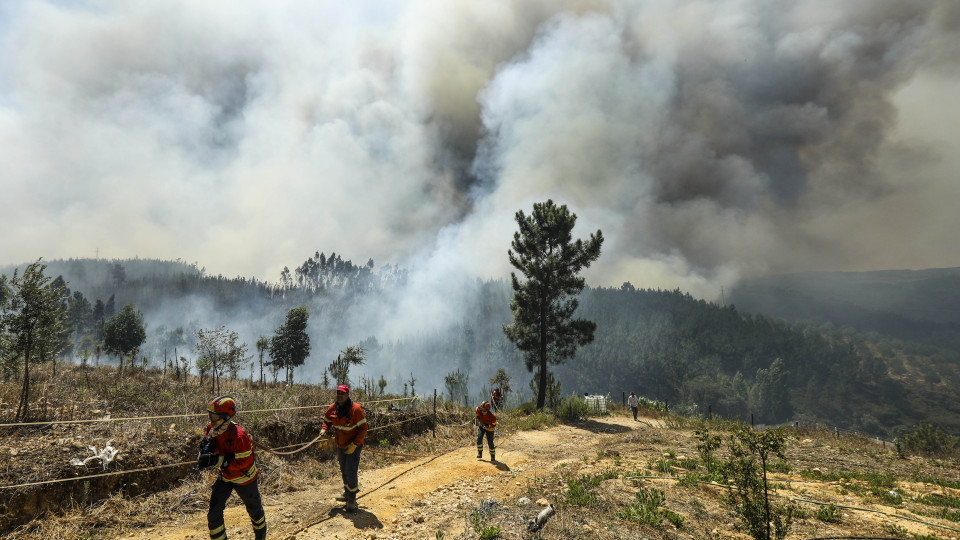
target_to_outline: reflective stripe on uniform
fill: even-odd
[[[212,540],[220,540],[226,538],[225,524],[218,527],[209,531],[210,536]]]
[[[245,452],[236,453],[234,456],[235,459],[240,459],[248,457],[253,454],[253,450],[252,449]]]
[[[225,481],[233,483],[239,483],[241,484],[251,480],[257,475],[258,469],[254,463],[246,472],[246,473],[236,478],[223,478]]]
[[[258,530],[263,528],[266,527],[265,515],[258,520],[251,520],[253,525],[253,528]]]
[[[367,423],[366,417],[355,424],[351,426],[332,425],[334,428],[340,430],[345,431],[349,431],[363,424]]]

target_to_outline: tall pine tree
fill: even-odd
[[[575,297],[583,290],[586,281],[578,274],[599,257],[603,240],[602,232],[598,230],[585,242],[579,239],[573,242],[571,233],[577,218],[565,205],[556,206],[551,199],[543,203],[535,203],[530,217],[518,210],[515,218],[519,226],[508,251],[509,261],[526,279],[522,283],[515,272],[510,274],[514,294],[510,306],[513,316],[513,324],[503,325],[504,334],[524,353],[527,370],[531,372],[538,367],[538,383],[537,408],[542,408],[545,404],[548,381],[548,365],[561,363],[575,354],[577,347],[590,343],[593,339],[596,323],[583,319],[572,319],[579,303]]]

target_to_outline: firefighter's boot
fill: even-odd
[[[490,451],[491,457],[491,462],[495,462],[496,460],[496,454],[495,449],[491,449]]]
[[[352,492],[347,499],[344,508],[345,511],[350,512],[356,511],[358,509],[358,505],[356,501],[356,494]]]
[[[483,448],[482,443],[480,445],[479,443],[477,447],[478,449],[477,458],[480,459],[482,459],[482,452]]]
[[[254,535],[255,533],[254,539],[257,540],[266,540],[267,536],[267,529],[265,525],[262,529],[254,529]]]

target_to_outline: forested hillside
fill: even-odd
[[[450,377],[463,384],[471,400],[488,394],[491,378],[502,368],[511,378],[514,396],[530,395],[532,374],[526,372],[520,355],[504,336],[501,325],[510,322],[510,284],[504,281],[463,280],[458,298],[431,299],[420,290],[410,290],[401,268],[375,268],[372,260],[361,266],[318,252],[274,283],[236,277],[208,276],[193,263],[143,260],[76,260],[48,262],[47,275],[62,276],[71,292],[66,301],[72,327],[64,357],[109,363],[110,357],[97,355],[97,330],[115,312],[130,302],[143,314],[148,339],[141,350],[141,364],[175,367],[175,359],[195,371],[196,331],[223,326],[237,333],[250,352],[249,365],[234,376],[259,377],[255,341],[273,335],[289,309],[305,304],[309,312],[310,356],[296,374],[298,380],[321,383],[339,352],[350,346],[363,347],[366,361],[349,372],[354,384],[371,386],[382,377],[392,392],[437,390],[456,395]],[[575,358],[553,369],[552,397],[587,392],[619,397],[632,391],[686,412],[716,414],[767,423],[804,420],[891,437],[904,428],[926,421],[954,433],[960,432],[960,375],[956,350],[828,324],[796,324],[695,299],[681,291],[644,290],[627,283],[619,288],[587,288],[580,297],[579,315],[598,324],[594,342],[580,349]],[[4,357],[4,377],[16,377],[15,359]],[[947,326],[944,343],[958,335]]]
[[[825,272],[771,276],[743,281],[730,292],[729,300],[742,309],[794,321],[829,322],[837,326],[850,326],[865,331],[871,331],[906,340],[960,352],[960,268],[859,272]]]

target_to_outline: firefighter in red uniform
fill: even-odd
[[[491,402],[494,410],[498,411],[501,409],[502,395],[500,388],[493,389]]]
[[[240,426],[230,420],[236,413],[236,402],[231,396],[222,396],[212,400],[208,406],[209,421],[198,457],[197,469],[201,469],[213,466],[218,469],[218,477],[212,488],[208,514],[208,527],[211,540],[226,540],[227,537],[223,515],[227,500],[234,489],[243,502],[252,522],[256,540],[265,540],[267,531],[265,517],[257,481],[259,473],[256,464],[251,439]]]
[[[345,385],[338,385],[336,395],[336,400],[326,411],[321,431],[321,437],[331,428],[335,430],[334,437],[337,447],[338,461],[344,486],[344,494],[336,499],[346,503],[344,509],[348,511],[353,511],[359,508],[356,501],[359,489],[358,473],[361,451],[368,428],[363,409],[359,404],[351,400],[349,394],[349,387]]]
[[[489,401],[484,401],[476,408],[476,416],[479,425],[477,439],[478,459],[482,459],[483,443],[483,439],[486,435],[492,462],[496,461],[494,441],[494,434],[497,418],[490,410],[491,406]]]

